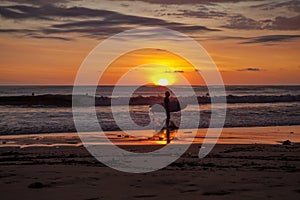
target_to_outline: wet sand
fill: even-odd
[[[231,128],[223,128],[222,132],[217,141],[218,144],[282,144],[282,141],[289,140],[295,143],[300,143],[300,126],[271,126],[269,127],[253,127]],[[0,151],[2,147],[16,147],[25,148],[35,146],[49,147],[64,146],[82,146],[82,143],[77,133],[52,133],[48,134],[33,134],[11,135],[0,135]],[[158,138],[154,137],[156,131],[152,130],[139,130],[137,131],[130,131],[126,132],[118,131],[109,131],[105,132],[106,136],[115,144],[124,145],[160,145],[166,143],[162,141],[158,141]],[[190,142],[193,135],[192,132],[197,132],[193,143],[201,144],[206,136],[208,130],[204,128],[202,129],[184,129],[180,131],[185,134],[185,137],[175,141],[183,144]],[[91,133],[83,133],[80,135],[86,135],[89,139],[91,144],[107,144],[107,142],[103,141],[103,137],[98,135],[98,133],[89,132]]]
[[[28,146],[24,148],[3,145],[0,149],[0,187],[1,199],[52,199],[96,200],[101,199],[299,199],[300,195],[300,143],[293,143],[289,145],[283,145],[279,142],[272,144],[258,144],[259,140],[253,143],[235,144],[220,143],[216,145],[212,152],[203,159],[198,159],[198,152],[201,144],[194,144],[176,161],[165,168],[151,173],[131,174],[117,171],[105,166],[90,155],[84,147],[73,141],[73,146],[54,146],[50,147]],[[125,149],[132,152],[151,151],[159,145],[120,145]],[[287,137],[297,138],[298,132],[292,133],[288,132]],[[256,129],[257,136],[260,130]],[[251,132],[256,130],[251,128]]]

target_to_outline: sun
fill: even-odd
[[[157,84],[161,86],[165,86],[169,85],[169,81],[167,80],[168,79],[162,78],[158,80],[157,83]]]

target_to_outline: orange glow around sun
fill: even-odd
[[[99,82],[100,85],[114,85],[122,76],[126,74],[128,81],[124,84],[131,85],[142,85],[146,82],[151,85],[164,86],[177,85],[181,85],[185,83],[181,80],[184,78],[189,81],[193,85],[199,85],[203,84],[203,80],[201,76],[196,72],[194,67],[189,63],[185,60],[178,56],[169,52],[163,50],[151,49],[143,49],[131,52],[121,56],[113,62],[112,62],[108,68],[106,68]]]

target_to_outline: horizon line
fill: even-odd
[[[74,85],[68,84],[24,84],[26,85],[22,84],[0,84],[0,87],[7,86],[28,86],[28,87],[33,86],[49,86],[47,87],[56,86],[61,86],[70,87],[74,87]],[[224,84],[224,86],[300,86],[300,84]],[[155,87],[170,87],[179,86],[177,87],[184,86],[200,87],[199,86],[203,87],[208,85],[173,85],[163,86],[152,84],[154,85],[143,85],[139,87],[148,87],[146,86]],[[106,85],[79,85],[82,87],[89,87],[98,86],[108,87],[112,87],[116,86],[112,84],[108,84]],[[139,86],[133,84],[131,85],[118,85],[121,87],[130,87]],[[209,85],[212,86],[223,86],[221,85]]]

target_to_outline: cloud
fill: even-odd
[[[286,42],[291,41],[300,38],[300,35],[261,35],[263,36],[249,37],[230,36],[225,36],[213,38],[216,40],[229,40],[242,41],[238,44],[249,44],[260,43],[273,44],[271,43]],[[211,39],[213,39],[212,37]]]
[[[239,2],[254,1],[252,0],[122,0],[125,1],[140,1],[155,4],[165,4],[169,5],[171,4],[176,5],[193,4],[204,4],[219,3],[228,3]]]
[[[182,70],[175,70],[174,73],[184,73],[184,71]]]
[[[268,35],[264,36],[262,36],[246,38],[243,39],[248,41],[242,42],[242,44],[259,43],[269,43],[286,42],[295,39],[300,38],[300,35]]]
[[[21,33],[30,34],[35,32],[35,30],[27,29],[0,29],[0,33]]]
[[[262,69],[254,67],[251,67],[247,68],[239,69],[236,71],[256,71],[254,72],[262,71]]]
[[[227,24],[220,27],[225,28],[233,29],[254,30],[300,30],[300,15],[299,15],[292,17],[287,18],[289,17],[278,16],[274,19],[258,20],[259,21],[243,16],[242,14],[238,14],[238,15],[229,16],[229,19]]]
[[[222,26],[220,26],[224,28],[235,29],[244,29],[249,30],[258,29],[262,29],[262,25],[261,22],[254,20],[250,18],[248,18],[240,14],[232,16],[231,16],[229,20],[228,24]]]
[[[140,25],[153,26],[162,26],[176,30],[181,31],[217,31],[217,29],[211,29],[204,26],[190,25],[179,23],[173,22],[169,22],[161,19],[146,17],[122,14],[117,12],[102,10],[93,10],[89,9],[88,13],[92,13],[99,17],[100,17],[101,15],[102,19],[96,20],[84,20],[77,22],[63,23],[54,25],[50,28],[53,28],[45,31],[48,32],[66,32],[70,31],[75,32],[83,32],[86,30],[87,33],[104,31],[108,31],[109,34],[119,32],[124,29],[125,26],[137,25],[142,26]],[[87,10],[83,13],[87,14]],[[84,10],[83,8],[79,10]]]
[[[164,73],[184,73],[184,70],[175,70],[173,71],[167,71]]]
[[[17,19],[21,20],[30,18],[39,19],[49,19],[56,20],[52,17],[74,17],[78,18],[85,17],[100,17],[102,16],[114,14],[114,12],[110,11],[102,10],[98,10],[81,7],[72,7],[68,8],[62,7],[57,7],[53,5],[47,4],[49,5],[43,5],[38,7],[34,6],[17,5],[13,6],[1,6],[0,9],[0,15],[5,18],[12,19]]]
[[[214,18],[223,17],[227,16],[227,14],[223,12],[213,11],[214,10],[209,11],[206,7],[201,7],[201,9],[197,11],[187,10],[178,10],[179,13],[168,14],[168,15],[172,15],[188,17],[201,18]]]
[[[105,37],[139,26],[156,26],[165,27],[185,33],[195,33],[201,31],[213,32],[222,30],[199,25],[194,25],[173,21],[172,15],[177,15],[189,18],[200,18],[220,20],[229,19],[221,28],[244,30],[300,30],[300,15],[292,17],[287,17],[279,16],[273,19],[261,20],[255,20],[247,17],[241,14],[230,15],[224,11],[214,10],[207,6],[208,2],[218,3],[237,2],[239,0],[193,0],[181,1],[177,0],[173,1],[169,0],[140,0],[145,2],[161,4],[173,3],[174,4],[202,4],[195,7],[197,10],[187,9],[184,7],[177,6],[177,11],[170,14],[169,20],[151,17],[132,15],[109,10],[88,8],[84,7],[66,7],[61,4],[59,0],[54,0],[46,1],[40,0],[34,1],[24,0],[8,1],[15,4],[10,6],[0,6],[0,12],[1,20],[11,19],[18,25],[16,29],[2,27],[0,33],[11,33],[22,36],[37,38],[48,38],[64,40],[68,41],[66,37],[74,37],[74,32],[78,37],[101,38]],[[274,36],[267,36],[248,38],[234,38],[243,40],[242,44],[253,43],[262,43],[281,42],[291,40],[299,36],[273,35]],[[263,9],[267,6],[288,7],[292,9],[289,4],[283,2],[277,4],[273,3],[257,5]],[[23,22],[38,25],[41,27],[29,28],[25,24],[22,28]],[[295,7],[299,5],[298,1],[290,1]],[[130,6],[131,2],[123,2]],[[61,3],[73,2],[66,0]],[[167,9],[161,13],[167,13]],[[16,6],[16,2],[21,3]]]
[[[46,34],[74,33],[79,33],[86,34],[86,36],[105,36],[115,34],[136,26],[160,26],[168,28],[182,32],[208,31],[219,31],[216,29],[211,29],[204,26],[198,26],[188,25],[177,23],[168,22],[161,20],[131,16],[127,16],[127,18],[123,16],[123,19],[119,21],[117,20],[113,21],[107,20],[87,20],[78,22],[70,23],[65,23],[54,25],[48,28],[42,29],[42,32]]]
[[[296,15],[298,16],[288,18],[286,17],[281,17],[283,16],[276,17],[274,21],[272,21],[271,25],[270,25],[266,27],[267,29],[284,30],[300,30],[300,15]]]
[[[123,31],[136,26],[160,26],[176,30],[182,32],[214,31],[219,31],[216,29],[211,29],[207,27],[198,25],[192,25],[175,22],[171,22],[155,18],[130,15],[108,10],[93,9],[82,7],[57,7],[53,5],[42,5],[38,7],[25,5],[17,5],[13,6],[0,6],[0,14],[3,18],[10,19],[19,20],[19,21],[28,19],[35,20],[45,20],[52,23],[44,23],[43,27],[30,31],[32,38],[42,38],[42,34],[48,35],[51,34],[56,34],[77,33],[81,36],[92,37],[106,37]],[[6,32],[22,34],[22,29],[1,29],[0,32],[4,33]],[[48,37],[54,39],[63,39],[56,35]],[[25,35],[29,33],[23,29]]]
[[[64,37],[52,36],[45,36],[33,35],[30,37],[38,39],[51,39],[58,40],[69,41],[73,41],[73,39]]]
[[[269,2],[256,5],[251,6],[251,8],[262,9],[260,10],[268,11],[278,9],[286,9],[293,12],[300,12],[300,1],[298,0],[293,0],[289,1],[285,1],[281,2],[279,1],[277,2],[275,1],[271,3]]]
[[[6,2],[10,2],[16,4],[16,3],[20,4],[33,5],[47,5],[61,3],[59,4],[63,3],[66,3],[71,1],[73,0],[46,0],[48,1],[42,0],[5,0]]]

